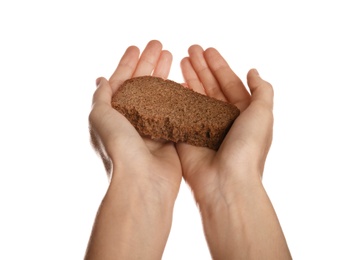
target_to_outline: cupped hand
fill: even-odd
[[[97,79],[96,84],[98,85],[93,97],[92,108],[89,118],[91,139],[93,145],[101,156],[111,181],[115,178],[124,177],[132,179],[136,182],[151,182],[155,190],[165,191],[176,197],[179,188],[182,176],[180,162],[175,147],[173,143],[159,140],[155,141],[145,137],[141,137],[135,129],[125,117],[111,107],[111,101],[113,93],[118,89],[125,80],[134,77],[146,75],[150,75],[167,78],[171,66],[172,56],[170,52],[162,49],[162,44],[158,41],[153,41],[149,42],[141,55],[139,50],[136,46],[131,46],[126,50],[115,71],[108,81],[104,78]]]
[[[189,56],[182,60],[181,66],[186,86],[197,92],[234,104],[240,109],[241,113],[226,136],[218,151],[211,150],[203,147],[197,147],[183,143],[176,144],[183,171],[184,178],[191,188],[198,203],[210,199],[214,199],[223,194],[230,193],[236,184],[242,184],[261,179],[265,162],[272,140],[273,116],[272,112],[273,106],[273,91],[272,86],[261,78],[255,69],[249,70],[247,77],[249,92],[238,76],[234,73],[220,53],[214,47],[203,50],[201,46],[193,45],[188,50]]]

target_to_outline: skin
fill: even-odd
[[[102,77],[97,80],[97,88],[94,94],[92,108],[89,118],[92,143],[104,162],[110,182],[109,187],[99,209],[86,253],[85,259],[161,259],[170,230],[174,203],[179,190],[182,177],[181,165],[174,144],[170,142],[155,141],[141,137],[127,119],[111,107],[111,98],[122,82],[129,78],[144,75],[152,75],[167,78],[172,60],[172,55],[167,51],[162,49],[161,43],[157,41],[150,41],[139,58],[140,51],[135,45],[128,48],[115,71],[108,81]]]
[[[97,79],[97,86],[89,118],[92,145],[101,157],[105,165],[110,184],[97,215],[86,252],[85,259],[161,259],[170,230],[174,204],[183,177],[191,188],[201,213],[205,234],[213,259],[291,259],[287,244],[272,205],[262,184],[261,180],[265,162],[272,140],[273,117],[273,90],[271,85],[260,77],[256,70],[250,70],[247,76],[249,92],[216,49],[210,48],[204,51],[200,46],[194,45],[189,48],[189,55],[181,61],[181,66],[186,86],[200,93],[235,104],[242,112],[227,135],[219,150],[215,151],[182,143],[176,144],[160,140],[156,141],[141,137],[127,119],[110,106],[112,95],[125,80],[136,76],[151,75],[167,78],[170,69],[172,58],[170,52],[163,50],[160,41],[150,41],[142,53],[134,45],[128,48],[115,71],[108,81],[104,78]]]
[[[204,230],[210,251],[214,259],[292,259],[289,251],[280,225],[272,205],[262,184],[262,177],[265,161],[272,141],[273,119],[273,90],[271,84],[263,80],[255,69],[249,71],[247,77],[250,94],[243,83],[231,69],[228,64],[216,49],[210,47],[204,51],[201,46],[193,45],[188,50],[189,56],[182,60],[181,66],[185,81],[187,86],[200,93],[235,104],[240,109],[241,113],[234,123],[218,151],[211,150],[186,144],[176,144],[182,167],[183,177],[191,188],[201,213]]]

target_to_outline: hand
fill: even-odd
[[[182,178],[180,162],[174,144],[170,142],[160,141],[155,141],[145,137],[141,137],[135,129],[125,117],[111,107],[111,101],[113,93],[118,89],[125,80],[134,77],[146,75],[150,75],[167,78],[170,68],[172,60],[172,56],[170,52],[163,50],[160,42],[156,41],[151,41],[146,47],[139,59],[139,49],[134,46],[129,47],[126,51],[113,75],[110,77],[109,82],[103,78],[96,79],[98,86],[93,98],[92,110],[89,119],[92,144],[101,156],[107,171],[109,177],[113,179],[115,173],[126,175],[136,181],[145,180],[150,181],[157,186],[153,188],[156,190],[161,189],[176,196]],[[143,171],[139,171],[141,167]]]
[[[174,144],[166,141],[156,141],[140,136],[135,129],[124,116],[111,107],[112,94],[119,88],[124,81],[132,77],[147,75],[152,75],[164,78],[168,76],[172,60],[171,53],[162,49],[161,43],[157,41],[150,41],[139,58],[139,49],[134,46],[128,48],[115,71],[108,81],[102,77],[97,80],[97,89],[93,97],[93,104],[89,119],[92,144],[101,156],[110,180],[110,185],[96,217],[94,226],[86,253],[85,259],[160,259],[162,255],[170,230],[172,217],[172,211],[182,178],[181,165]]]
[[[217,50],[210,48],[204,51],[199,45],[189,47],[189,57],[184,58],[181,63],[182,72],[187,86],[197,92],[234,104],[240,109],[241,113],[234,123],[217,152],[207,148],[197,147],[182,143],[177,145],[179,155],[183,169],[184,178],[192,189],[197,202],[207,199],[220,190],[225,189],[231,189],[230,183],[235,183],[260,178],[262,174],[267,154],[271,145],[273,120],[272,110],[273,106],[273,93],[272,86],[260,78],[256,70],[250,70],[247,76],[251,96],[244,85]]]
[[[200,46],[194,45],[189,48],[189,56],[183,59],[181,65],[184,78],[187,86],[192,89],[203,94],[235,104],[241,112],[226,136],[218,151],[211,150],[207,148],[193,146],[183,143],[177,144],[177,149],[182,166],[183,176],[192,190],[201,214],[204,230],[211,254],[213,259],[292,259],[280,225],[272,205],[262,184],[261,179],[265,162],[272,140],[273,114],[273,90],[271,85],[262,79],[254,69],[249,71],[247,78],[250,95],[242,82],[231,69],[217,50],[210,48],[204,51]]]

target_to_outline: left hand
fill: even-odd
[[[142,54],[139,58],[140,51],[137,47],[131,46],[126,50],[115,71],[108,81],[103,78],[96,79],[98,86],[93,98],[93,104],[89,119],[92,144],[101,156],[112,183],[116,177],[125,177],[135,184],[140,183],[150,185],[154,191],[158,194],[170,195],[173,200],[176,198],[182,177],[181,165],[173,142],[151,140],[151,138],[141,137],[128,120],[121,114],[111,107],[111,102],[112,96],[126,79],[139,76],[150,75],[167,78],[170,70],[172,59],[171,53],[162,49],[162,44],[158,41],[154,41],[149,42]]]

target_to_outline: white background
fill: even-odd
[[[350,22],[349,8],[346,0],[310,1],[221,1],[155,1],[116,0],[112,1],[19,1],[1,0],[0,6],[0,259],[82,259],[97,209],[107,187],[107,179],[102,164],[90,146],[87,119],[96,78],[100,76],[110,77],[124,51],[131,44],[143,49],[149,40],[158,39],[173,53],[174,61],[169,79],[183,82],[178,63],[187,53],[188,47],[193,44],[217,48],[244,82],[248,70],[255,66],[264,78],[273,84],[275,92],[275,118],[274,139],[264,172],[264,183],[278,215],[294,259],[350,259],[349,162],[350,133],[349,120]],[[196,206],[187,185],[183,183],[175,207],[173,224],[163,259],[210,259]]]

